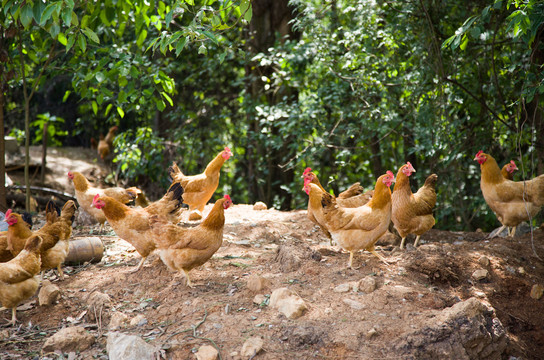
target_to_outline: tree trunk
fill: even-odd
[[[384,174],[384,169],[381,162],[381,158],[382,156],[380,146],[379,139],[377,135],[373,135],[371,139],[371,143],[370,147],[372,154],[371,162],[373,173],[374,178],[376,179],[380,176]]]
[[[248,165],[247,170],[249,201],[262,200],[271,206],[275,198],[279,199],[281,209],[287,209],[291,207],[292,195],[281,187],[285,184],[291,184],[294,180],[294,171],[290,169],[283,171],[278,165],[282,163],[293,153],[286,145],[278,149],[272,149],[270,142],[259,140],[262,136],[260,122],[256,115],[255,106],[250,105],[247,111],[248,129],[250,139],[247,145],[247,155]],[[293,32],[289,23],[293,18],[293,9],[289,7],[288,0],[253,0],[252,5],[252,19],[249,26],[249,38],[247,42],[247,50],[249,54],[268,53],[268,49],[274,46],[277,40],[282,41],[287,34],[292,38],[300,36]],[[246,75],[249,79],[249,83],[246,89],[254,104],[258,103],[270,106],[276,105],[285,98],[291,99],[299,95],[292,89],[284,87],[275,91],[268,91],[264,89],[263,77],[271,78],[274,71],[273,66],[261,66],[257,63],[253,63],[246,66]],[[269,134],[273,137],[281,137],[280,129],[272,123]],[[259,178],[267,184],[263,187],[259,182]],[[285,144],[289,143],[290,139],[281,139]]]
[[[4,91],[3,87],[4,83],[3,78],[3,66],[0,65],[0,155],[1,153],[0,160],[0,210],[4,212],[7,210],[6,191],[5,185],[6,177],[5,159],[4,120],[4,111],[3,113],[4,105]]]
[[[47,142],[48,126],[48,122],[45,122],[43,129],[42,142],[42,157],[41,172],[41,176],[40,181],[41,179],[41,184],[44,185],[45,183],[46,164],[47,148]]]

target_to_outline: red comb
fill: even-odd
[[[96,201],[100,196],[100,194],[96,194],[94,198],[93,199],[93,203],[97,202]]]
[[[388,175],[392,177],[393,178],[394,178],[394,174],[389,170],[385,173]]]
[[[483,150],[480,150],[476,155],[476,157],[480,156],[483,152]]]
[[[231,199],[229,195],[227,194],[223,196],[225,197],[224,198],[229,201],[231,201]]]
[[[309,167],[308,167],[304,170],[303,175],[307,175],[308,173],[312,171],[313,170]]]
[[[510,163],[515,166],[517,167],[513,159],[512,161],[511,159]]]
[[[6,219],[11,215],[12,211],[12,209],[8,209],[6,213],[5,212],[5,217]]]

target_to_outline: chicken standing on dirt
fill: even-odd
[[[175,162],[169,169],[169,173],[174,182],[180,182],[184,189],[183,200],[189,207],[189,220],[198,220],[202,219],[202,212],[206,204],[212,197],[218,186],[220,175],[220,171],[223,165],[233,154],[228,147],[225,147],[207,166],[204,172],[198,175],[194,175],[190,176],[184,175]]]
[[[55,207],[54,203],[50,201],[47,205],[46,212],[47,224],[41,229],[53,232],[56,228],[59,235],[59,241],[51,248],[41,253],[41,261],[42,281],[45,270],[47,270],[56,268],[59,274],[60,279],[64,280],[64,274],[62,270],[62,265],[69,251],[69,239],[72,233],[72,224],[76,208],[74,201],[68,200],[60,211],[60,216],[57,216],[58,211]]]
[[[513,160],[512,159],[509,163],[505,164],[501,170],[501,174],[505,179],[509,180],[513,180],[513,173],[518,170],[519,170]]]
[[[22,216],[9,210],[6,213],[6,222],[9,224],[7,237],[8,243],[12,245],[11,254],[16,257],[23,249],[28,238],[34,235],[39,235],[42,240],[40,250],[42,273],[42,278],[44,270],[55,268],[59,271],[59,275],[63,280],[64,276],[61,266],[68,252],[68,241],[72,233],[72,221],[76,209],[75,204],[71,199],[65,203],[59,217],[56,210],[50,201],[47,206],[46,224],[41,228],[33,232],[28,228],[27,223],[23,221]]]
[[[223,234],[223,230],[225,221],[224,210],[230,207],[232,203],[229,195],[225,195],[222,199],[217,200],[209,214],[198,226],[191,228],[183,228],[167,222],[159,217],[152,217],[150,223],[155,243],[160,252],[160,257],[165,264],[172,270],[177,271],[183,271],[187,281],[187,286],[193,287],[189,275],[189,271],[194,268],[202,265],[209,260],[222,244]]]
[[[126,204],[136,199],[141,192],[141,190],[135,187],[125,189],[120,187],[112,187],[104,189],[100,189],[92,186],[85,176],[79,172],[68,172],[68,178],[73,181],[76,198],[80,207],[88,213],[101,224],[99,231],[102,232],[104,228],[104,224],[106,220],[103,212],[91,206],[93,199],[96,194],[105,195],[113,198],[125,204]]]
[[[106,136],[104,137],[101,133],[100,136],[99,141],[97,146],[97,150],[99,157],[103,160],[104,160],[108,157],[110,153],[113,153],[113,141],[115,137],[115,134],[118,129],[117,125],[116,126],[110,127],[108,132]]]
[[[346,190],[338,195],[336,199],[339,206],[346,207],[358,207],[364,205],[371,199],[373,193],[373,189],[363,193],[364,189],[359,182],[353,184]],[[311,221],[318,225],[329,239],[331,245],[333,245],[331,236],[324,223],[323,209],[321,203],[321,197],[314,192],[314,196],[309,196],[307,211],[308,217]],[[310,183],[317,185],[323,192],[327,192],[322,186],[319,180],[311,168],[306,168],[302,176],[304,179],[304,186]]]
[[[37,235],[33,235],[26,240],[23,250],[16,257],[9,261],[4,263],[0,263],[0,303],[6,308],[11,308],[12,312],[12,317],[11,324],[14,326],[16,322],[16,308],[21,302],[35,294],[39,286],[40,280],[36,275],[40,272],[41,264],[40,257],[41,237]]]
[[[372,199],[366,204],[360,207],[354,208],[345,208],[338,205],[334,196],[322,191],[316,184],[307,184],[307,192],[316,192],[321,194],[323,211],[327,228],[330,232],[333,238],[341,247],[350,252],[350,256],[348,266],[353,269],[353,256],[356,251],[364,249],[372,253],[385,263],[388,264],[384,257],[377,253],[374,246],[378,239],[387,231],[391,218],[391,211],[392,207],[390,186],[394,181],[394,174],[390,171],[386,171],[388,172],[377,179]]]
[[[134,272],[141,269],[145,260],[150,253],[155,250],[155,245],[150,231],[149,218],[153,215],[159,215],[166,218],[169,214],[177,212],[182,204],[182,199],[183,189],[179,183],[173,183],[164,196],[159,200],[145,208],[132,208],[113,198],[108,196],[97,194],[94,199],[92,205],[102,211],[115,232],[120,238],[130,243],[142,257],[140,262]]]
[[[5,221],[5,214],[0,211],[0,221],[5,223],[6,230],[0,232],[0,263],[9,261],[15,257],[12,253],[8,248],[8,242],[7,231],[8,225]],[[31,215],[27,213],[23,213],[22,218],[30,230],[32,227],[32,219]]]
[[[409,178],[416,171],[409,161],[398,170],[395,182],[394,190],[392,194],[392,220],[394,225],[402,239],[399,249],[403,249],[407,235],[412,234],[417,235],[413,247],[417,247],[419,241],[421,236],[435,225],[435,220],[433,216],[433,209],[436,203],[437,194],[436,196],[435,186],[437,179],[437,174],[432,174],[427,177],[424,185],[413,195],[410,187]]]
[[[513,237],[517,226],[523,221],[527,221],[537,215],[544,204],[544,174],[527,181],[512,181],[504,178],[496,161],[491,155],[487,154],[480,150],[476,155],[474,159],[480,164],[481,170],[481,180],[480,185],[485,200],[488,205],[494,212],[502,225],[501,229],[496,233],[500,233],[505,227],[509,227],[508,235]]]

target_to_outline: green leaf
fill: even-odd
[[[185,46],[188,40],[187,41],[187,37],[184,38],[178,41],[178,43],[176,45],[176,56],[180,56],[179,55]]]
[[[52,38],[57,38],[57,37],[60,32],[60,26],[56,23],[54,23],[49,30],[49,32]]]
[[[33,12],[33,17],[37,24],[40,24],[41,22],[41,17],[46,7],[46,5],[41,1],[36,1],[35,3],[34,1]]]
[[[248,22],[251,20],[252,14],[252,10],[250,6],[250,0],[242,0],[240,4],[240,12]]]
[[[100,42],[98,37],[94,31],[93,31],[89,28],[83,28],[82,30],[88,38],[89,38],[93,41],[98,44],[100,44]]]
[[[72,10],[72,14],[71,19],[72,25],[77,27],[79,25],[79,21],[77,15]]]
[[[62,45],[67,46],[67,39],[65,35],[64,35],[61,31],[58,35],[57,39]]]
[[[77,34],[73,33],[68,38],[67,44],[66,47],[66,52],[68,52],[73,46],[75,42]]]
[[[219,55],[219,60],[221,65],[223,63],[227,54],[226,50],[224,53],[223,51],[223,53]]]
[[[169,28],[169,24],[171,23],[173,15],[173,9],[166,14],[165,19],[165,25],[167,29]]]
[[[464,51],[466,49],[468,42],[468,38],[465,33],[462,38],[462,41],[460,45],[460,49]]]
[[[72,9],[67,7],[63,9],[62,14],[62,19],[66,27],[70,27],[71,25],[72,19],[71,21],[72,15]]]
[[[79,34],[78,37],[78,44],[82,52],[86,52],[86,40],[84,35],[83,34]]]
[[[147,36],[147,30],[143,29],[140,33],[137,40],[137,46],[142,46]]]
[[[198,54],[201,54],[206,55],[207,53],[207,49],[205,45],[203,43],[198,49]]]
[[[67,90],[64,95],[63,98],[62,102],[66,102],[66,101],[70,95],[71,93],[71,91],[69,90]]]
[[[96,80],[100,83],[105,80],[106,77],[105,76],[102,72],[97,72],[95,75]]]
[[[124,112],[122,108],[118,106],[117,109],[117,111],[120,117],[123,118],[124,118],[125,113]]]
[[[173,106],[173,102],[170,96],[163,91],[162,93],[161,91],[161,95],[169,102],[170,106]]]
[[[186,3],[192,6],[194,6],[194,0],[185,0]]]
[[[218,40],[214,34],[208,31],[203,31],[202,33],[207,37],[212,40],[215,44],[219,44]]]
[[[28,3],[26,3],[23,7],[20,14],[20,19],[21,23],[26,30],[32,22],[33,18],[33,11],[32,6]]]
[[[110,103],[106,108],[105,112],[105,116],[107,116],[111,110],[113,106],[114,105]]]
[[[95,102],[97,101],[92,101],[92,109],[95,115],[97,115],[98,107],[97,103]]]

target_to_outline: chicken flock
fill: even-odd
[[[218,186],[221,168],[233,153],[226,146],[208,165],[200,175],[184,175],[175,162],[168,170],[172,183],[162,198],[152,203],[147,202],[141,190],[135,187],[126,188],[114,187],[103,189],[94,187],[83,174],[73,171],[68,172],[68,179],[72,182],[79,209],[86,212],[98,222],[102,232],[106,220],[119,237],[132,245],[142,258],[139,263],[131,272],[141,271],[147,257],[156,249],[164,265],[186,278],[186,286],[193,287],[189,274],[190,270],[207,262],[222,245],[225,212],[233,203],[228,194],[217,200],[203,221],[204,206],[210,201]],[[374,188],[365,192],[360,183],[355,183],[337,196],[324,189],[317,176],[310,167],[303,171],[303,189],[308,196],[307,214],[309,219],[319,227],[325,236],[349,253],[348,267],[354,269],[354,254],[360,250],[367,250],[388,265],[388,260],[376,250],[375,244],[393,225],[401,238],[400,249],[404,249],[406,237],[411,234],[416,236],[414,247],[418,245],[421,236],[435,225],[433,212],[437,199],[435,188],[438,177],[435,173],[428,175],[424,184],[413,194],[410,185],[410,176],[417,171],[408,161],[399,168],[396,175],[389,171],[377,178]],[[5,215],[8,230],[0,232],[0,302],[4,307],[12,310],[11,324],[16,324],[16,306],[35,294],[46,270],[57,269],[61,281],[63,277],[62,265],[68,253],[76,204],[70,200],[60,209],[51,200],[46,206],[46,223],[38,230],[32,230],[32,225],[26,217],[9,209]],[[544,174],[528,181],[513,181],[513,172],[518,169],[513,160],[500,169],[493,156],[479,151],[474,158],[481,166],[481,190],[486,201],[510,236],[514,236],[516,227],[536,215],[544,204]],[[187,220],[203,220],[194,227],[180,227],[185,212],[183,204],[189,205]],[[108,135],[116,133],[113,127]]]

